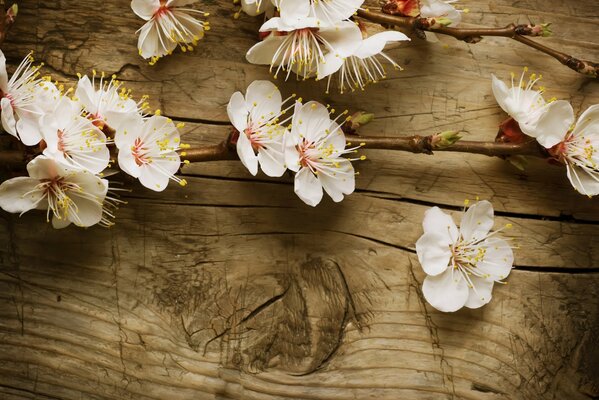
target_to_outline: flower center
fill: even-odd
[[[147,153],[149,148],[144,147],[144,144],[141,138],[136,138],[132,147],[131,148],[132,154],[134,158],[137,165],[141,166],[150,162],[151,160]]]
[[[64,139],[64,131],[59,129],[57,132],[58,141],[57,146],[57,147],[60,152],[64,153],[65,157],[67,155],[67,151],[66,146]]]
[[[264,147],[261,142],[261,139],[258,134],[257,136],[250,126],[243,131],[249,140],[251,144],[254,151],[258,151]]]

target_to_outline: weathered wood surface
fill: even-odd
[[[155,194],[136,186],[113,228],[51,230],[40,214],[0,215],[0,399],[586,399],[599,397],[599,201],[578,196],[569,186],[563,170],[535,160],[523,174],[501,160],[471,155],[442,154],[430,156],[371,151],[359,166],[358,191],[339,205],[327,200],[315,210],[304,205],[294,196],[289,178],[278,180],[250,176],[238,162],[206,163],[185,168],[189,186]],[[140,94],[149,93],[162,113],[187,122],[187,142],[217,143],[227,131],[225,106],[231,93],[268,74],[267,68],[245,64],[243,54],[255,41],[259,20],[244,17],[234,22],[229,1],[206,1],[213,28],[194,53],[176,54],[150,67],[137,56],[135,30],[141,25],[125,1],[50,1],[21,1],[19,19],[4,49],[13,64],[31,48],[59,80],[73,82],[77,73],[95,69],[117,74]],[[377,117],[364,134],[398,135],[463,128],[474,139],[491,139],[503,117],[490,92],[490,73],[504,76],[525,66],[542,73],[551,95],[571,100],[577,111],[599,102],[598,86],[548,58],[501,37],[470,46],[449,38],[436,45],[417,41],[389,52],[406,68],[363,93],[324,96],[322,84],[280,83],[282,90],[354,110],[367,106]],[[518,245],[515,268],[506,285],[496,288],[493,301],[485,308],[442,315],[425,304],[419,289],[423,276],[413,251],[424,210],[433,203],[454,210],[477,195],[492,201],[499,214],[497,224],[513,223],[510,234]],[[558,0],[497,0],[489,2],[463,1],[469,23],[500,26],[529,20],[554,23],[555,38],[543,39],[575,55],[599,60],[597,33],[599,6],[595,0],[565,2]]]

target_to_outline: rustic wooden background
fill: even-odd
[[[0,213],[0,399],[587,399],[599,397],[599,203],[572,191],[562,169],[534,160],[523,174],[502,160],[473,155],[440,154],[433,157],[372,150],[358,166],[357,192],[338,205],[327,199],[316,210],[306,206],[293,194],[291,178],[251,177],[239,162],[216,162],[184,168],[188,187],[174,186],[157,195],[136,185],[114,228],[53,230],[36,211],[20,217]],[[244,63],[244,52],[255,42],[259,19],[232,20],[233,6],[228,0],[204,1],[213,28],[194,52],[170,56],[151,68],[137,55],[135,31],[141,24],[125,0],[21,0],[19,18],[4,48],[13,67],[31,48],[59,81],[74,82],[77,72],[88,73],[93,68],[116,74],[138,94],[152,95],[152,106],[185,123],[188,143],[217,143],[227,132],[226,105],[231,94],[246,87],[253,79],[269,79],[267,68]],[[526,65],[543,75],[550,95],[571,100],[577,112],[599,102],[598,83],[580,76],[547,57],[501,37],[472,46],[443,37],[438,45],[417,41],[388,52],[406,68],[362,93],[324,95],[323,84],[279,81],[282,91],[333,104],[339,109],[368,109],[377,117],[362,133],[374,135],[404,135],[462,128],[471,139],[492,140],[504,115],[491,96],[490,73],[506,78]],[[517,244],[515,268],[506,285],[495,288],[493,302],[481,309],[441,314],[425,304],[419,288],[424,277],[413,250],[425,209],[436,204],[448,210],[458,210],[466,198],[490,199],[498,212],[497,224],[513,223],[510,233]],[[599,60],[599,3],[595,0],[468,0],[459,3],[470,9],[466,22],[499,27],[511,22],[554,22],[555,37],[542,40],[573,54]]]

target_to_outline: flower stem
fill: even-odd
[[[528,25],[519,25],[511,24],[503,28],[458,28],[442,26],[436,22],[434,18],[407,17],[403,16],[390,15],[385,13],[366,10],[358,10],[358,16],[369,21],[385,25],[390,25],[407,28],[418,31],[427,31],[447,35],[463,41],[467,43],[478,43],[486,36],[505,37],[514,40],[546,54],[554,58],[571,69],[582,74],[595,78],[599,77],[599,64],[594,62],[579,59],[536,42],[526,36],[539,36],[538,31],[534,26]]]

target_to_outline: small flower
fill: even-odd
[[[254,81],[248,86],[245,98],[241,92],[234,93],[229,102],[227,109],[230,120],[239,133],[239,138],[236,145],[239,158],[252,175],[257,175],[258,162],[263,170],[268,176],[279,177],[286,171],[284,148],[284,140],[287,130],[280,125],[285,121],[280,121],[280,117],[286,110],[282,110],[283,102],[279,91],[275,85],[268,81]]]
[[[315,18],[317,22],[318,26],[333,26],[343,20],[348,20],[363,4],[364,0],[274,0],[275,4],[280,13],[280,17],[288,23],[293,23],[308,18]]]
[[[493,207],[488,201],[481,201],[468,208],[462,218],[459,230],[450,216],[442,211],[437,206],[426,211],[423,223],[424,233],[416,243],[416,251],[424,272],[428,275],[425,279],[422,288],[425,299],[435,308],[444,312],[454,312],[465,306],[469,308],[478,308],[491,301],[491,293],[495,282],[500,283],[510,274],[513,262],[513,251],[506,241],[498,237],[497,232],[490,232],[494,224]]]
[[[42,139],[39,128],[39,119],[42,115],[42,111],[37,103],[38,96],[43,89],[39,86],[42,80],[39,76],[39,70],[40,66],[32,66],[33,60],[31,53],[26,56],[17,68],[9,80],[6,70],[6,58],[0,50],[0,99],[1,117],[2,125],[5,131],[21,140],[24,144],[29,146],[37,144]]]
[[[447,26],[454,27],[458,25],[461,21],[461,11],[450,4],[457,2],[459,0],[420,0],[420,16],[423,18],[432,18],[449,20]]]
[[[171,119],[157,115],[144,119],[139,114],[131,114],[128,120],[115,134],[115,143],[119,150],[118,157],[118,162],[121,169],[128,174],[138,179],[143,186],[155,191],[162,191],[167,187],[169,180],[174,180],[184,187],[187,182],[173,175],[179,170],[181,163],[180,155],[176,151],[187,146],[180,144],[180,136],[176,126]]]
[[[263,40],[255,45],[247,52],[246,57],[249,62],[254,64],[271,65],[271,71],[277,66],[274,75],[276,79],[280,70],[285,71],[287,80],[293,71],[298,78],[306,79],[316,75],[321,79],[336,71],[327,69],[327,73],[321,73],[320,70],[326,61],[325,54],[330,53],[335,57],[344,57],[352,53],[360,43],[362,37],[359,29],[354,22],[343,21],[334,26],[320,27],[315,18],[306,18],[293,24],[289,24],[280,18],[271,18],[260,28],[261,32],[271,31],[269,35]]]
[[[314,207],[321,201],[323,194],[323,188],[335,202],[340,202],[347,195],[351,194],[355,188],[355,178],[354,169],[351,163],[352,159],[341,157],[345,154],[355,152],[356,148],[346,149],[346,141],[345,136],[338,123],[330,119],[329,112],[326,107],[316,102],[309,102],[303,105],[298,101],[295,105],[291,131],[286,140],[286,162],[289,169],[296,172],[295,179],[295,193],[307,204]]]
[[[548,151],[557,159],[567,166],[567,175],[572,185],[579,193],[589,196],[599,195],[599,105],[594,105],[590,107],[582,114],[574,126],[574,112],[570,104],[566,102],[562,103],[554,102],[548,106],[547,110],[539,119],[535,127],[539,134],[543,134],[548,143],[559,142]]]
[[[100,178],[87,171],[67,168],[44,156],[38,156],[27,165],[28,177],[19,177],[10,179],[0,184],[0,207],[8,212],[21,214],[33,209],[47,209],[47,222],[52,215],[52,224],[55,229],[64,228],[72,223],[81,227],[87,227],[97,224],[109,226],[113,223],[107,218],[112,216],[104,207],[114,199],[107,198],[108,186],[108,181]]]
[[[326,61],[318,73],[328,77],[327,92],[328,93],[333,76],[332,74],[336,71],[338,75],[338,87],[342,95],[347,87],[353,91],[357,89],[363,90],[367,84],[377,82],[381,79],[386,78],[386,71],[384,66],[380,59],[386,60],[396,69],[402,69],[399,65],[382,51],[388,42],[407,41],[411,40],[405,34],[395,31],[384,31],[363,39],[360,43],[350,55],[346,57],[339,57],[334,54],[330,53],[325,56]]]
[[[567,108],[570,105],[564,101],[558,101],[546,102],[542,95],[545,89],[541,87],[538,91],[533,88],[542,77],[532,73],[528,82],[524,83],[524,77],[529,68],[525,68],[516,86],[514,79],[516,75],[512,74],[512,79],[511,88],[508,88],[506,84],[494,75],[492,75],[492,89],[497,102],[504,111],[518,123],[523,133],[536,138],[539,143],[546,147],[551,147],[558,143],[561,139],[555,136],[551,136],[549,131],[536,129],[536,125],[541,115],[545,113],[551,103],[554,110]]]
[[[148,105],[145,101],[148,97],[144,95],[139,103],[135,101],[130,97],[130,92],[121,86],[121,82],[117,80],[114,74],[110,80],[105,79],[105,75],[102,71],[98,84],[98,89],[96,89],[96,72],[94,69],[91,81],[86,74],[84,77],[79,74],[79,79],[75,93],[75,97],[81,104],[87,114],[88,118],[93,120],[101,130],[105,124],[111,128],[116,130],[129,113],[136,113],[143,114]]]
[[[54,110],[44,115],[41,121],[42,130],[46,147],[43,154],[70,168],[87,170],[93,174],[100,174],[109,164],[110,155],[107,145],[107,139],[103,132],[94,125],[94,121],[82,116],[79,104],[64,95],[57,103]]]
[[[197,2],[197,0],[132,0],[131,7],[138,16],[147,21],[138,31],[139,35],[138,45],[139,53],[143,58],[150,59],[150,65],[154,64],[162,57],[170,54],[178,45],[183,52],[194,50],[193,48],[203,36],[205,31],[209,29],[209,22],[197,20],[194,15],[208,16],[209,14],[195,9],[183,7]]]

